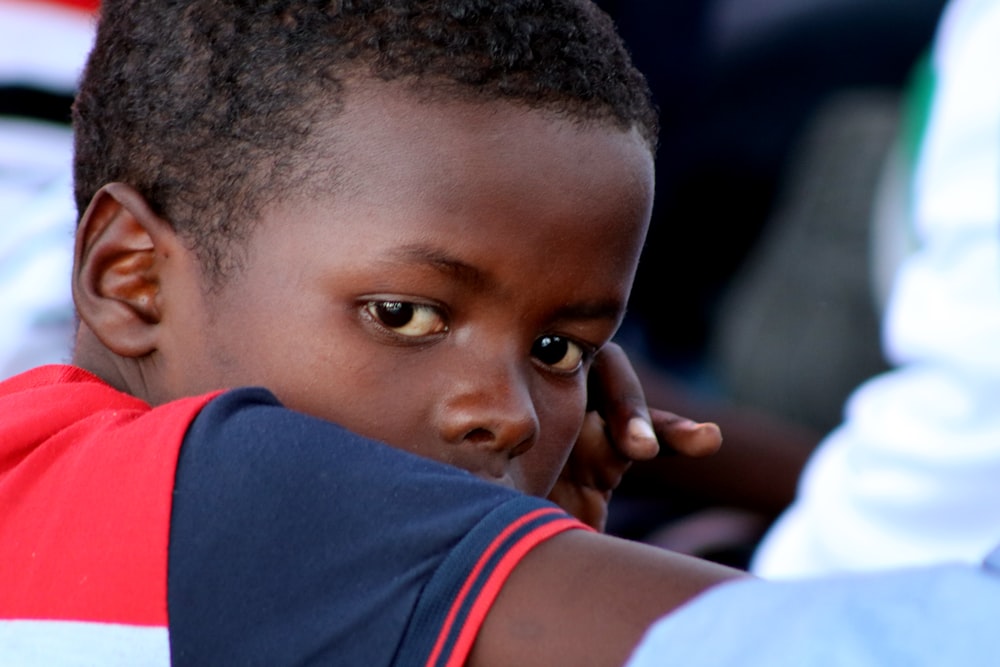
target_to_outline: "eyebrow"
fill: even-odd
[[[441,273],[474,287],[481,289],[489,288],[494,282],[487,273],[452,256],[437,248],[419,244],[408,244],[395,249],[392,254],[400,260],[412,263],[427,264]]]
[[[402,261],[429,265],[434,269],[477,289],[486,290],[496,284],[490,275],[478,268],[460,260],[435,247],[419,244],[408,244],[396,248],[392,253],[394,257]],[[608,299],[597,301],[565,304],[554,311],[551,316],[552,321],[587,320],[607,320],[618,322],[625,313],[625,305],[616,299]]]

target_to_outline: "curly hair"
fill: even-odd
[[[265,203],[283,198],[302,177],[316,120],[333,118],[343,106],[344,80],[349,74],[384,81],[405,79],[417,82],[431,99],[503,100],[551,111],[573,120],[606,122],[625,129],[636,127],[654,150],[658,123],[645,79],[634,67],[610,19],[586,0],[160,0],[103,0],[95,45],[88,61],[74,107],[76,204],[81,215],[98,189],[108,182],[126,181],[144,195],[154,211],[189,239],[208,272],[219,278],[235,260],[230,251]]]

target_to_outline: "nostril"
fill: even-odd
[[[463,443],[479,447],[483,447],[500,452],[505,451],[511,460],[521,455],[532,447],[534,438],[524,433],[517,437],[513,434],[505,434],[511,437],[504,437],[488,428],[479,427],[471,430],[462,438]]]
[[[474,444],[480,444],[487,443],[495,439],[494,434],[485,428],[475,428],[466,434],[463,439],[467,442]]]

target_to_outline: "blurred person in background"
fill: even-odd
[[[71,347],[74,327],[72,299],[68,288],[76,217],[72,196],[70,107],[82,66],[92,43],[97,1],[0,0],[0,379],[43,363],[67,361]]]
[[[639,367],[650,401],[720,423],[726,440],[724,450],[709,462],[655,462],[634,468],[612,504],[611,531],[745,566],[758,539],[771,521],[792,501],[801,469],[821,438],[841,421],[844,400],[859,383],[886,368],[879,340],[879,315],[872,296],[869,266],[869,222],[882,167],[899,128],[898,103],[914,65],[931,40],[944,0],[854,2],[850,0],[707,0],[679,5],[612,0],[602,3],[612,13],[661,102],[661,134],[653,224],[630,307],[630,324],[621,337]],[[709,519],[693,533],[673,520],[693,512]],[[669,308],[664,308],[663,290],[672,288]]]
[[[850,397],[844,422],[824,440],[804,471],[795,503],[768,534],[755,557],[753,569],[765,577],[794,577],[955,561],[978,564],[1000,537],[1000,190],[1000,94],[995,65],[1000,59],[1000,3],[995,0],[952,0],[944,13],[927,70],[914,80],[906,133],[916,148],[909,151],[903,143],[889,169],[883,194],[890,203],[875,221],[876,276],[886,283],[883,334],[886,353],[895,368],[861,385]]]
[[[951,0],[942,16],[929,59],[919,64],[908,88],[898,133],[877,188],[871,232],[873,297],[882,309],[885,351],[894,368],[866,382],[851,395],[844,423],[823,440],[804,472],[796,502],[766,537],[753,563],[755,573],[785,581],[754,579],[718,587],[661,620],[648,632],[627,667],[658,667],[662,665],[993,665],[1000,648],[994,623],[1000,610],[1000,378],[1000,86],[996,85],[995,63],[1000,59],[1000,0]],[[712,642],[691,643],[690,636],[712,635]]]

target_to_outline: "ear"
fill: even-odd
[[[154,213],[142,195],[131,187],[121,183],[112,183],[103,187],[92,200],[77,229],[74,261],[73,296],[80,317],[108,349],[122,357],[139,357],[152,353],[157,347],[158,326],[161,320],[160,277],[163,260],[179,241],[169,224]]]

